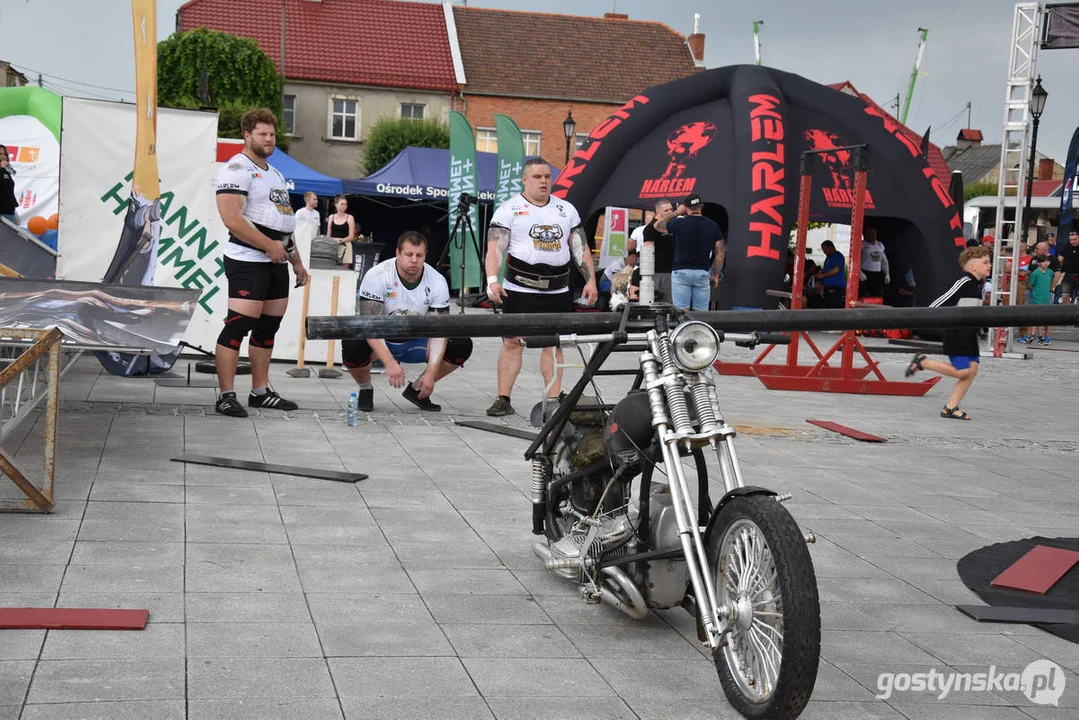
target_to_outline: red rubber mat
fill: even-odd
[[[1016,589],[1045,595],[1079,560],[1079,551],[1037,545],[991,581],[990,586]]]
[[[860,441],[869,442],[887,442],[886,438],[867,433],[830,421],[807,419],[806,422]]]
[[[147,622],[149,611],[144,609],[96,609],[74,608],[0,608],[0,629],[70,629],[93,630],[143,630]]]

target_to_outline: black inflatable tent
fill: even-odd
[[[606,206],[650,207],[658,198],[680,198],[690,193],[700,194],[706,203],[705,213],[718,221],[728,239],[727,267],[720,307],[774,307],[765,290],[781,288],[790,231],[797,214],[801,153],[864,143],[870,147],[866,223],[877,228],[888,250],[893,282],[912,268],[919,287],[918,303],[925,304],[948,288],[958,276],[957,254],[964,244],[961,220],[948,191],[949,178],[937,178],[916,144],[904,134],[895,119],[856,97],[792,74],[760,66],[732,66],[707,71],[644,91],[594,128],[553,187],[554,193],[573,203],[584,218],[594,217]],[[824,153],[814,173],[811,220],[849,223],[853,182],[849,152]]]

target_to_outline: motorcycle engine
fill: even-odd
[[[565,567],[554,570],[558,574],[569,579],[580,580],[582,575],[581,560],[594,560],[607,555],[614,549],[614,553],[620,555],[630,552],[633,544],[633,530],[629,519],[625,513],[592,521],[579,521],[559,540],[549,545],[552,555],[555,559],[568,561],[575,567]]]

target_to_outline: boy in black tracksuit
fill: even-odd
[[[915,355],[906,371],[906,377],[912,377],[918,370],[929,370],[958,379],[947,403],[941,411],[941,417],[953,419],[970,420],[970,416],[959,409],[959,405],[977,374],[980,360],[978,328],[956,328],[943,331],[943,349],[951,362],[929,360],[921,353]],[[965,274],[946,292],[932,303],[931,307],[966,305],[978,306],[982,304],[984,282],[991,272],[990,249],[982,246],[966,248],[959,256],[959,264]]]

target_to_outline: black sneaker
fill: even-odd
[[[373,403],[373,397],[374,393],[373,388],[364,389],[360,388],[358,392],[358,410],[365,412],[371,412],[374,410]]]
[[[504,416],[514,414],[515,411],[510,402],[510,398],[503,396],[499,396],[485,413],[489,416]]]
[[[441,405],[435,404],[428,398],[420,398],[416,389],[411,382],[406,387],[402,394],[404,398],[422,410],[426,411],[437,412],[441,411]]]
[[[266,393],[261,395],[249,394],[248,401],[248,406],[252,407],[283,410],[288,411],[298,409],[298,405],[294,402],[283,398],[275,390],[270,390]]]
[[[235,394],[222,395],[217,401],[215,405],[215,411],[220,414],[233,417],[243,418],[248,417],[248,413],[236,397]]]

